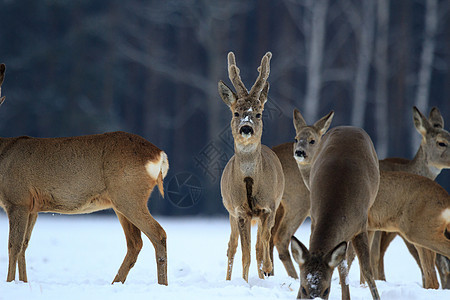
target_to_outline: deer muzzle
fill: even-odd
[[[253,128],[252,127],[248,125],[245,125],[241,127],[240,126],[239,133],[245,137],[247,137],[247,138],[251,136],[254,132]]]
[[[300,162],[303,162],[307,156],[305,151],[301,150],[296,150],[294,156],[295,159]]]

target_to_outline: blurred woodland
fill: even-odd
[[[24,135],[47,137],[80,135],[119,130],[140,134],[165,151],[169,155],[170,171],[165,181],[166,199],[154,192],[149,202],[151,213],[159,215],[210,214],[225,214],[220,195],[220,177],[222,169],[233,153],[233,142],[228,128],[232,115],[217,93],[217,83],[221,78],[229,85],[226,54],[234,50],[243,81],[249,87],[254,83],[261,58],[267,50],[272,52],[269,99],[263,116],[264,124],[263,143],[270,146],[293,140],[292,110],[298,107],[310,124],[333,109],[335,113],[333,125],[354,125],[362,127],[371,135],[380,158],[392,156],[410,158],[416,153],[421,139],[412,122],[412,106],[416,106],[427,116],[432,106],[438,106],[446,122],[445,129],[450,130],[450,0],[287,0],[273,1],[207,0],[123,1],[80,0],[76,1],[58,0],[0,0],[0,59],[7,67],[2,93],[7,99],[0,109],[0,137]],[[450,191],[450,170],[443,170],[437,181]]]

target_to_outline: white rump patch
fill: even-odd
[[[442,213],[441,216],[443,220],[450,223],[450,208],[445,209]]]
[[[168,171],[169,166],[168,163],[168,159],[166,153],[162,151],[160,154],[160,157],[158,161],[149,161],[145,166],[146,169],[148,173],[152,178],[156,180],[158,177],[160,172],[162,172],[163,178],[165,177]]]

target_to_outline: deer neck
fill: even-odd
[[[300,171],[303,181],[308,190],[310,190],[310,178],[311,166],[310,164],[308,165],[298,165],[298,167]]]
[[[441,170],[441,169],[435,167],[429,164],[428,160],[422,147],[421,145],[418,150],[418,151],[413,159],[408,165],[409,168],[411,172],[431,179],[434,180],[440,174]]]
[[[235,161],[238,166],[239,171],[242,173],[243,177],[256,177],[253,175],[260,173],[262,168],[261,143],[253,143],[245,145],[241,144],[235,143]]]

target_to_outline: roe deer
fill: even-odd
[[[444,120],[439,110],[435,106],[431,109],[428,120],[416,107],[413,107],[413,116],[414,124],[417,130],[422,136],[421,144],[413,160],[409,160],[398,158],[389,158],[380,161],[380,171],[401,171],[421,175],[434,180],[439,174],[443,168],[450,168],[450,151],[448,147],[450,139],[450,133],[444,129]],[[371,250],[372,263],[374,270],[375,279],[385,280],[384,265],[383,258],[388,246],[397,234],[394,232],[376,232]],[[438,288],[439,286],[434,268],[434,263],[426,266],[425,270],[421,267],[421,263],[415,246],[409,243],[405,240],[408,249],[420,267],[422,274],[424,288]],[[450,260],[446,257],[437,254],[436,259],[436,263],[440,276],[443,289],[450,289]],[[435,254],[427,253],[428,257]],[[428,250],[420,249],[426,253]]]
[[[239,236],[240,236],[242,249],[243,277],[247,282],[250,262],[250,229],[252,218],[258,219],[258,230],[256,248],[256,255],[259,278],[272,271],[272,263],[270,257],[269,244],[271,236],[271,231],[275,221],[275,214],[280,203],[284,188],[284,178],[281,164],[275,154],[266,146],[261,144],[261,137],[263,128],[262,119],[262,114],[267,98],[269,86],[267,79],[269,75],[269,63],[272,55],[269,51],[263,57],[259,69],[259,76],[249,93],[240,77],[234,54],[231,51],[228,55],[228,69],[229,77],[236,90],[236,94],[220,80],[218,84],[219,93],[222,99],[229,107],[233,115],[230,126],[234,140],[235,154],[226,165],[221,178],[221,192],[224,206],[229,213],[231,231],[227,254],[228,259],[226,280],[230,280]]]
[[[378,230],[398,233],[408,241],[416,246],[423,270],[427,272],[427,266],[433,266],[435,258],[435,252],[450,258],[450,196],[440,185],[428,178],[418,175],[404,172],[386,171],[381,171],[380,176],[380,184],[378,194],[375,201],[369,212],[369,230]],[[431,275],[425,273],[425,277]]]
[[[283,263],[289,276],[294,278],[298,278],[297,274],[294,268],[288,252],[288,241],[309,214],[310,205],[309,200],[309,192],[304,184],[300,173],[297,168],[293,153],[294,143],[285,143],[272,148],[279,158],[282,165],[286,180],[285,189],[282,201],[283,207],[286,213],[283,219],[277,225],[279,229],[274,235],[273,239],[278,251],[280,259]],[[448,136],[448,132],[443,129],[443,120],[438,108],[433,108],[430,113],[429,124],[425,121],[418,110],[414,115],[416,120],[421,121],[422,125],[417,128],[423,136],[422,142],[426,141],[426,143],[420,147],[415,157],[412,161],[396,158],[389,158],[380,161],[380,169],[393,170],[397,169],[426,176],[436,176],[442,167],[448,166]],[[450,280],[448,259],[438,254],[436,260],[443,288],[449,288]],[[380,273],[384,274],[382,261],[378,264],[376,260],[372,262],[375,279],[384,279],[375,276],[378,272],[376,266],[379,265]],[[408,247],[416,259],[417,263],[421,266],[415,246],[407,242]],[[378,249],[375,244],[379,246],[379,238],[377,243],[374,243],[370,251],[377,251]],[[320,129],[316,128],[321,123],[320,119],[313,127],[316,132]],[[396,233],[387,233],[383,236],[390,237],[395,237]],[[380,250],[384,253],[388,244],[381,242],[385,247]],[[429,284],[424,283],[424,287],[429,287]],[[384,257],[380,255],[380,260]],[[375,256],[371,254],[372,259]],[[431,271],[434,269],[431,265]]]
[[[329,295],[332,274],[335,267],[339,265],[339,273],[343,299],[350,299],[350,294],[347,279],[347,268],[345,260],[348,241],[351,241],[358,256],[363,274],[369,286],[373,299],[380,299],[372,273],[370,262],[367,228],[369,210],[375,200],[378,189],[380,176],[378,159],[371,139],[363,129],[349,126],[341,126],[333,128],[320,138],[329,126],[333,113],[329,115],[328,119],[318,131],[312,126],[308,126],[298,110],[294,110],[294,123],[296,134],[295,158],[306,186],[310,189],[311,224],[310,251],[293,236],[291,244],[292,255],[300,267],[300,279],[301,285],[297,298],[312,298],[319,297],[327,299]]]
[[[293,155],[295,143],[285,143],[272,148],[275,153],[278,157],[282,165],[285,179],[285,187],[281,203],[278,209],[276,221],[275,225],[276,229],[272,236],[273,245],[277,247],[279,258],[283,263],[288,275],[296,279],[298,278],[297,273],[291,259],[289,251],[289,245],[292,237],[299,227],[310,214],[310,194],[308,189],[303,181],[302,176]],[[311,134],[316,144],[330,126],[334,113],[330,112],[329,114],[318,121],[311,127]],[[273,246],[271,250],[273,254]]]
[[[39,212],[52,212],[66,214],[75,214],[88,213],[109,208],[114,210],[123,228],[127,244],[127,253],[113,282],[124,282],[130,270],[133,266],[142,247],[141,231],[149,238],[155,249],[156,255],[158,283],[167,285],[167,265],[166,232],[150,214],[147,205],[148,198],[156,184],[163,196],[163,180],[168,171],[168,159],[164,152],[140,136],[123,132],[113,132],[103,134],[61,138],[38,138],[26,137],[0,138],[0,205],[7,213],[9,220],[9,240],[8,244],[9,258],[7,281],[15,280],[16,264],[19,270],[19,280],[27,282],[25,253]],[[0,67],[0,86],[3,81],[5,68],[3,63]]]

